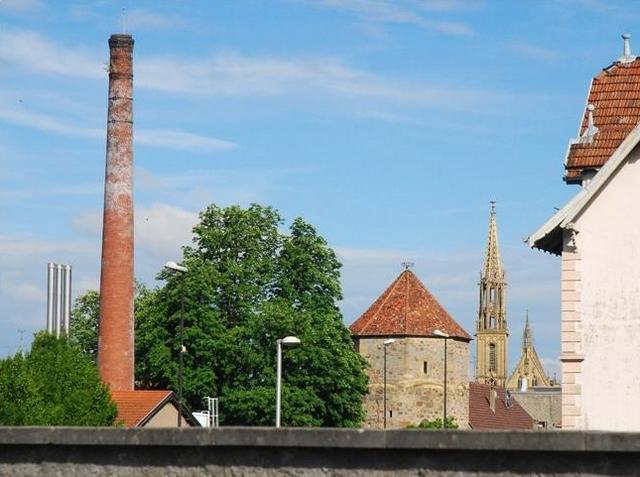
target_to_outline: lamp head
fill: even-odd
[[[301,344],[301,340],[298,338],[294,336],[287,336],[285,337],[280,340],[283,346],[292,347],[293,347],[297,346]]]
[[[388,339],[383,342],[384,346],[386,346],[390,345],[396,341],[396,339],[391,338],[389,339]]]
[[[184,273],[188,272],[188,268],[177,264],[177,263],[173,261],[170,261],[165,263],[164,267],[170,270],[177,271],[183,273]]]

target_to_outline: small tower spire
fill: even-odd
[[[524,350],[525,349],[533,345],[533,338],[532,331],[529,322],[528,308],[526,311],[525,326],[523,334],[523,340],[522,344]]]
[[[502,282],[504,279],[504,273],[499,250],[497,226],[495,201],[491,201],[491,208],[487,246],[485,254],[484,273],[484,277],[489,280],[497,282]]]

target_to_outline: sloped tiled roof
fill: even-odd
[[[365,313],[350,326],[351,334],[358,336],[432,336],[435,330],[440,330],[453,337],[470,340],[471,336],[459,325],[437,301],[414,274],[408,270],[404,270],[398,277],[369,308]]]
[[[591,168],[598,169],[604,164],[627,136],[640,121],[640,58],[627,63],[617,62],[606,68],[593,79],[586,104],[592,104],[595,108],[593,112],[594,123],[598,130],[590,142],[570,144],[566,160],[565,180],[569,183],[580,182],[581,170]],[[585,107],[580,128],[580,137],[586,131],[588,123],[588,112]]]
[[[508,408],[505,404],[505,388],[494,387],[497,393],[495,405],[495,413],[490,407],[490,393],[491,385],[472,382],[469,385],[469,424],[474,430],[509,429],[533,429],[533,419],[512,396]]]
[[[126,427],[135,427],[147,421],[153,414],[157,410],[168,401],[172,398],[172,391],[166,390],[135,390],[131,391],[112,391],[112,398],[118,409],[118,413],[117,420],[123,422]]]

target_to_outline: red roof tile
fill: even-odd
[[[533,419],[520,405],[512,396],[508,408],[505,404],[505,388],[494,387],[497,393],[495,405],[495,413],[490,407],[490,403],[489,398],[491,386],[487,384],[483,384],[472,382],[469,385],[469,423],[472,428],[478,430],[505,429],[533,429]]]
[[[360,336],[380,335],[385,336],[432,336],[435,330],[443,331],[450,336],[470,340],[471,336],[457,323],[429,292],[418,278],[410,270],[405,270],[382,294],[369,308],[366,312],[351,325],[350,329],[353,335]]]
[[[112,398],[118,409],[118,413],[117,420],[123,422],[126,427],[135,427],[142,423],[160,407],[172,398],[172,391],[166,390],[136,390],[132,391],[112,391]]]
[[[640,121],[640,59],[627,63],[618,62],[605,69],[593,79],[586,104],[593,104],[595,108],[593,112],[594,123],[598,130],[591,142],[572,144],[568,152],[566,164],[565,179],[568,183],[579,182],[582,170],[589,168],[599,168],[605,163],[629,133]],[[585,108],[580,129],[581,136],[587,128],[588,122],[588,113]]]

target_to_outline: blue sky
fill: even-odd
[[[538,352],[553,373],[559,352],[559,259],[527,248],[521,241],[578,190],[561,182],[567,140],[575,136],[591,77],[622,54],[622,32],[631,31],[639,16],[623,2],[588,0],[523,1],[429,0],[92,1],[0,0],[0,356],[17,351],[20,330],[25,330],[25,345],[45,321],[46,262],[70,263],[74,268],[74,294],[98,288],[106,110],[108,36],[124,29],[134,35],[136,171],[136,276],[149,284],[165,261],[179,258],[180,246],[188,242],[197,213],[213,201],[221,205],[258,203],[274,205],[288,221],[302,215],[327,238],[343,262],[344,314],[346,324],[357,318],[401,270],[401,261],[414,260],[416,273],[459,323],[473,334],[477,302],[477,282],[485,245],[490,200],[496,200],[502,253],[509,282],[510,367],[516,364],[525,311],[529,310]]]

